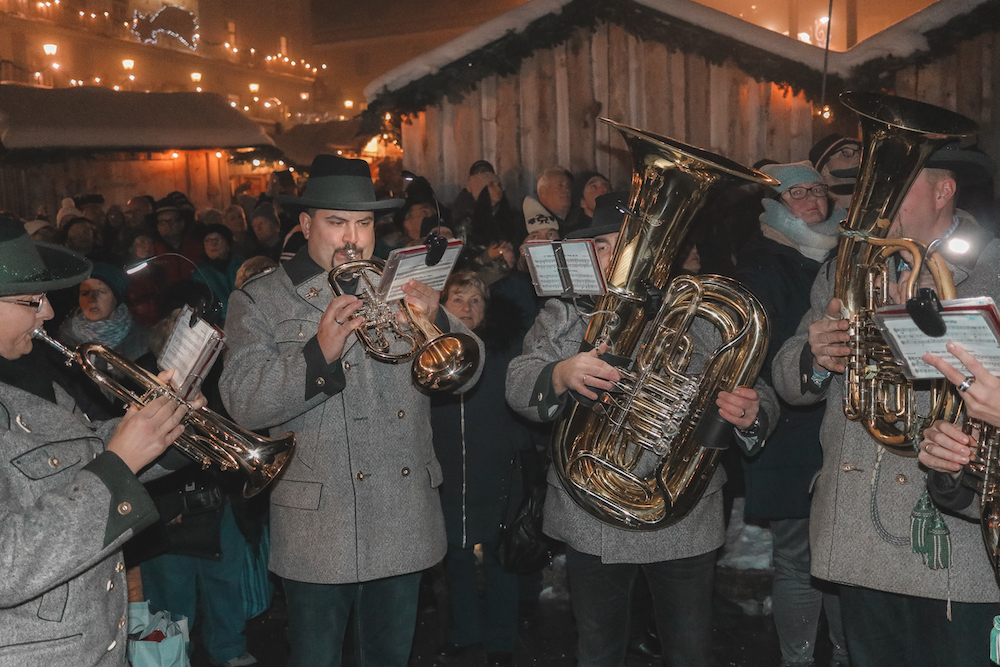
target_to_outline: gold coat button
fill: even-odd
[[[346,361],[342,362],[342,367],[344,371],[349,371],[351,367],[350,363]]]
[[[125,571],[125,566],[124,562],[120,561],[115,565],[115,571],[119,573],[121,573]]]
[[[844,462],[841,467],[842,471],[846,473],[847,473],[851,472],[855,470],[855,468],[853,464],[849,462]]]
[[[301,330],[297,333],[297,337],[300,339],[304,339],[305,337],[305,333]]]
[[[123,629],[127,623],[127,618],[123,617],[119,620],[118,625],[118,629]]]
[[[117,641],[113,640],[109,645],[107,649],[108,652],[112,651],[117,645]]]
[[[119,504],[118,511],[120,515],[127,515],[132,511],[132,507],[130,503],[126,501]]]
[[[305,294],[305,298],[309,299],[316,298],[320,294],[319,290],[315,287],[311,287],[307,293]]]
[[[410,474],[410,470],[408,467],[404,467],[401,471],[402,476],[407,476]]]
[[[48,463],[52,468],[56,468],[58,467],[60,462],[58,458],[54,456],[49,459]]]
[[[397,418],[401,419],[405,417],[405,413],[403,410],[399,410],[397,413]]]
[[[324,378],[320,377],[316,379],[316,385],[321,387],[325,385],[325,381]]]
[[[908,483],[908,479],[906,475],[901,473],[896,475],[895,480],[898,484],[906,484]]]
[[[108,580],[106,588],[108,592],[109,592],[113,590],[115,586],[113,580]]]
[[[363,481],[365,477],[363,472],[359,471],[356,475],[357,480],[362,481]]]

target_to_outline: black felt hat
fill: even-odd
[[[397,199],[376,200],[369,164],[361,159],[349,159],[331,155],[318,155],[313,161],[308,179],[302,196],[278,195],[275,199],[282,204],[292,204],[304,207],[328,210],[361,211],[379,211],[400,208],[405,200]]]
[[[589,226],[578,229],[567,235],[565,239],[594,238],[604,235],[619,232],[623,223],[623,212],[617,207],[621,203],[627,202],[629,192],[620,191],[601,195],[595,201],[595,209]]]
[[[61,246],[32,241],[21,222],[7,215],[0,214],[0,296],[35,294],[69,287],[79,283],[88,277],[92,268],[91,262],[81,255]]]
[[[949,170],[955,175],[955,179],[959,186],[977,185],[986,182],[995,176],[996,170],[996,163],[975,145],[964,145],[961,140],[956,140],[933,152],[923,167]],[[830,173],[839,178],[856,178],[859,171],[858,167],[831,171]]]

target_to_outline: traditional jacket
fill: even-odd
[[[814,487],[810,525],[812,575],[825,580],[899,594],[961,602],[998,602],[1000,597],[981,539],[979,523],[950,514],[944,518],[950,533],[950,567],[931,570],[911,545],[911,522],[914,509],[925,490],[926,471],[914,457],[896,456],[878,445],[860,423],[846,420],[841,399],[844,394],[843,374],[832,374],[821,386],[812,382],[812,356],[808,342],[809,325],[824,316],[834,290],[835,262],[829,262],[822,267],[811,292],[811,307],[802,320],[795,335],[786,341],[775,358],[772,371],[776,391],[792,405],[809,405],[828,397],[820,437],[824,461]],[[1000,242],[994,241],[985,249],[972,272],[952,266],[959,296],[1000,295]]]
[[[721,490],[726,478],[724,470],[719,466],[700,500],[686,517],[674,525],[657,530],[640,532],[622,529],[598,520],[577,505],[565,491],[553,467],[549,471],[543,528],[545,533],[568,544],[578,551],[598,556],[606,563],[648,563],[696,556],[717,549],[725,541]],[[556,396],[552,387],[552,371],[556,363],[578,354],[587,324],[571,302],[549,299],[525,339],[524,353],[510,363],[507,380],[507,401],[514,409],[527,418],[537,421],[553,421],[565,407],[568,398]],[[759,380],[754,388],[760,395],[760,411],[763,437],[778,416],[777,402],[772,390]],[[705,340],[695,329],[696,349],[701,342],[700,355],[706,353]]]
[[[278,269],[255,278],[231,294],[226,329],[229,346],[219,389],[227,409],[236,421],[249,429],[270,430],[273,436],[294,430],[298,441],[294,456],[271,490],[271,570],[282,577],[304,582],[330,584],[355,583],[423,570],[441,560],[447,547],[438,490],[443,475],[432,445],[429,398],[412,385],[410,364],[386,364],[369,358],[352,334],[339,360],[327,365],[316,337],[320,319],[333,297],[324,271],[309,257],[307,246]],[[435,323],[442,330],[470,332],[442,307]],[[459,390],[466,391],[478,380],[479,372]],[[480,358],[486,356],[480,343]]]
[[[127,588],[121,545],[157,518],[156,509],[141,483],[117,455],[104,451],[104,445],[118,421],[94,425],[85,420],[65,393],[56,386],[57,405],[12,386],[0,383],[0,600],[0,667],[52,667],[123,666],[126,660]]]

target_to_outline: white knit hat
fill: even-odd
[[[76,207],[73,198],[67,197],[62,200],[60,209],[56,218],[57,227],[61,228],[64,224],[64,221],[69,218],[82,216],[82,212]]]
[[[522,208],[528,233],[552,229],[558,230],[558,222],[554,215],[547,210],[540,202],[531,197],[525,197]]]

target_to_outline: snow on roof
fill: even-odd
[[[0,85],[0,143],[6,150],[37,149],[166,150],[171,149],[209,149],[269,146],[274,144],[260,127],[217,95],[208,93],[162,93],[118,92],[96,87],[81,87],[49,90],[15,85]]]
[[[510,32],[519,32],[541,17],[559,12],[573,0],[532,0],[392,70],[371,82],[363,92],[370,104],[378,95],[397,90],[418,79],[437,72],[443,67],[503,37]],[[828,69],[831,74],[848,77],[856,66],[886,56],[904,57],[929,48],[924,33],[968,12],[990,0],[941,0],[861,42],[846,52],[830,52]],[[632,0],[637,4],[682,21],[708,29],[715,33],[764,50],[781,58],[797,62],[817,71],[823,70],[824,50],[740,19],[690,0]]]

